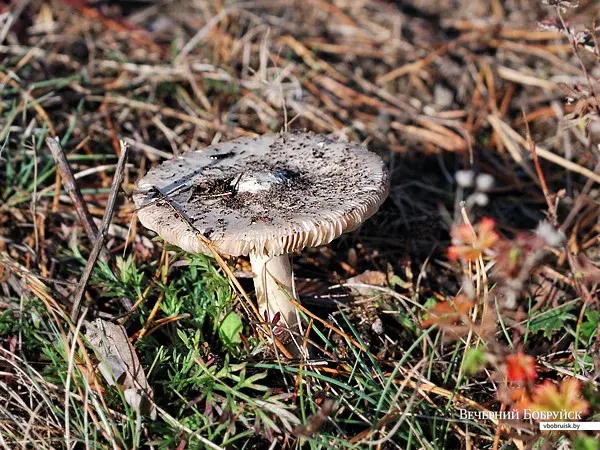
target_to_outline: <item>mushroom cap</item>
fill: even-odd
[[[379,156],[358,145],[334,141],[324,136],[310,133],[269,134],[254,138],[242,138],[213,145],[199,151],[189,152],[151,169],[140,182],[133,196],[141,223],[158,234],[168,242],[192,253],[210,253],[199,237],[199,232],[221,253],[234,256],[251,254],[275,256],[329,243],[343,233],[351,231],[376,212],[388,194],[388,176],[386,166]]]

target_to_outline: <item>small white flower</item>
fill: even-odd
[[[485,193],[481,192],[475,192],[469,197],[468,202],[468,203],[472,204],[476,204],[478,206],[482,207],[487,206],[489,202],[489,198],[488,197]]]
[[[517,300],[515,292],[513,289],[509,290],[505,298],[504,304],[504,308],[511,310],[515,309],[517,305]]]
[[[483,173],[477,176],[476,181],[476,189],[482,192],[486,192],[490,191],[493,187],[494,183],[494,179],[492,175]]]
[[[375,334],[380,335],[384,333],[384,329],[382,320],[379,318],[378,318],[372,323],[371,328],[372,330]]]
[[[473,186],[475,176],[473,171],[469,170],[460,170],[455,173],[455,178],[458,185],[462,188],[468,188]]]
[[[536,231],[537,235],[545,241],[548,246],[555,247],[560,247],[565,241],[565,236],[563,232],[553,227],[548,221],[543,221],[539,223]]]
[[[464,275],[462,281],[462,292],[466,297],[470,299],[474,299],[476,295],[475,287],[474,286],[471,277]]]

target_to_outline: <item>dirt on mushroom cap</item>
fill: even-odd
[[[274,256],[328,243],[343,233],[354,229],[375,212],[387,195],[388,177],[385,165],[377,155],[355,144],[336,142],[326,137],[309,133],[269,134],[254,138],[243,138],[215,145],[168,161],[150,171],[140,182],[134,198],[139,210],[140,221],[168,241],[188,251],[199,253],[209,252],[197,237],[197,232],[203,233],[221,253],[235,255],[246,255],[252,252]],[[195,231],[157,196],[157,189],[189,219]],[[257,184],[260,190],[241,191],[236,188],[242,177],[251,177],[251,183]],[[260,177],[276,180],[273,184],[261,185]]]

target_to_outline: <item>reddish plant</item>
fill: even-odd
[[[567,377],[557,384],[549,380],[547,380],[533,388],[533,392],[529,393],[525,388],[521,387],[514,388],[510,390],[510,397],[513,404],[513,410],[522,411],[526,409],[537,412],[548,413],[556,413],[556,420],[562,420],[573,414],[575,414],[580,417],[588,413],[590,408],[588,401],[583,398],[581,392],[581,385],[580,381],[571,377]]]
[[[498,241],[499,237],[495,230],[495,221],[487,217],[472,227],[466,224],[456,225],[451,228],[452,245],[448,249],[448,257],[450,260],[475,261],[482,255],[489,254]]]
[[[506,378],[508,382],[516,383],[520,383],[534,381],[537,377],[537,371],[535,358],[520,351],[519,352],[509,355],[505,358],[506,370]]]
[[[469,312],[473,306],[473,302],[464,296],[457,296],[452,302],[448,301],[439,302],[434,306],[427,310],[427,316],[420,324],[424,327],[428,327],[436,325],[443,330],[452,332],[453,337],[458,337],[465,334],[468,329],[468,325],[470,321]]]
[[[529,255],[540,250],[544,247],[544,241],[537,235],[530,233],[520,233],[512,240],[501,240],[496,246],[496,263],[494,268],[496,277],[503,279],[514,279],[519,277],[523,268],[527,265],[526,262]]]
[[[559,412],[564,411],[566,412],[579,413],[584,416],[589,410],[589,404],[581,395],[581,382],[574,378],[569,377],[562,380],[558,386],[547,379],[543,384],[536,386],[532,395],[532,400],[529,408],[534,411],[551,412]]]

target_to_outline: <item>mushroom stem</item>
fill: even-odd
[[[293,285],[292,270],[289,256],[286,254],[279,256],[273,257],[262,255],[250,254],[250,260],[254,277],[254,282],[258,304],[258,308],[262,318],[267,317],[269,322],[273,321],[277,313],[280,315],[279,322],[291,330],[296,331],[296,326],[298,322],[297,315],[294,305],[289,300],[293,295]]]

